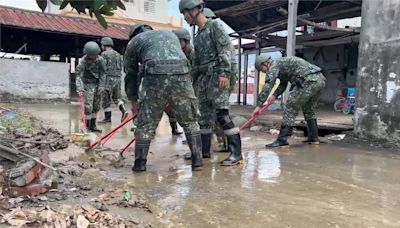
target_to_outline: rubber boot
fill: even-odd
[[[132,167],[132,171],[135,172],[142,172],[146,171],[146,169],[147,157],[150,145],[150,140],[137,140],[135,144],[135,157],[134,166]]]
[[[192,138],[190,134],[186,134],[186,140],[188,145],[190,149],[191,152],[192,150],[192,144],[191,142]],[[184,155],[184,160],[192,160],[192,153],[190,152],[185,154]],[[201,135],[200,138],[201,140]]]
[[[85,123],[86,121],[86,129],[90,131],[90,129],[89,129],[91,125],[91,120],[90,119],[86,119]]]
[[[121,121],[122,122],[127,118],[129,114],[126,110],[123,104],[120,104],[119,106],[119,110],[120,110],[122,114]]]
[[[202,148],[202,157],[205,158],[211,158],[211,149],[212,133],[207,133],[205,134],[201,134]]]
[[[179,131],[178,132],[177,122],[170,122],[170,124],[172,131],[172,135],[180,135],[183,133]]]
[[[188,141],[190,150],[191,150],[192,170],[195,171],[201,171],[202,169],[203,164],[202,161],[202,142],[201,135],[199,134],[192,135],[190,134],[186,134],[186,136],[189,140]]]
[[[319,145],[320,143],[320,142],[318,138],[318,133],[317,120],[315,119],[310,119],[312,120],[307,120],[308,136],[307,140],[305,140],[302,142],[315,145]]]
[[[289,137],[292,135],[293,131],[293,127],[287,126],[282,125],[280,131],[280,132],[277,139],[272,143],[265,145],[268,148],[282,147],[286,147],[290,145],[288,143],[287,141],[288,137]]]
[[[92,118],[90,121],[90,125],[89,130],[92,132],[96,132],[101,133],[102,131],[103,130],[98,129],[96,125],[96,118]]]
[[[243,160],[241,149],[241,138],[239,132],[238,134],[232,135],[228,135],[226,136],[228,141],[228,148],[230,152],[230,155],[224,160],[221,163],[222,166],[232,166],[238,164],[240,164]]]
[[[219,148],[217,152],[221,152],[225,153],[229,152],[229,150],[227,142],[227,138],[225,135],[223,141],[222,145],[219,144],[218,148],[219,146]]]
[[[111,123],[111,116],[112,114],[109,110],[108,112],[104,112],[104,116],[105,116],[104,120],[103,120],[98,123]]]

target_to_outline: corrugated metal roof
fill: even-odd
[[[108,36],[116,39],[127,40],[129,31],[129,25],[118,24],[114,23],[108,23],[108,29],[104,29],[96,20],[78,18],[52,14],[43,13],[39,12],[0,6],[0,24],[4,26],[20,27],[32,30],[38,30],[59,33],[76,34],[92,36]]]

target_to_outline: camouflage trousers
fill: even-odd
[[[176,114],[175,112],[170,105],[167,105],[164,110],[167,115],[169,119],[170,124],[171,123],[175,123],[176,121]]]
[[[139,96],[139,112],[136,120],[137,126],[135,133],[136,139],[149,140],[154,138],[155,134],[155,130],[158,125],[164,111],[166,104],[169,103],[176,114],[177,121],[183,128],[186,134],[195,134],[200,132],[199,126],[197,122],[199,114],[197,97],[195,96],[193,87],[191,83],[191,79],[189,75],[144,75],[141,85]]]
[[[84,84],[84,95],[85,107],[85,111],[86,119],[96,118],[97,113],[100,109],[100,103],[101,99],[98,92],[98,86],[100,86],[96,83],[86,83],[88,84]]]
[[[289,96],[285,107],[283,112],[283,116],[282,125],[289,126],[293,126],[295,122],[295,118],[296,118],[299,111],[302,110],[304,115],[305,120],[316,119],[315,110],[317,106],[318,100],[325,85],[325,79],[321,73],[317,73],[322,76],[315,80],[305,80],[302,88],[298,88],[297,86],[291,91]]]
[[[198,97],[199,101],[199,108],[201,115],[199,121],[199,123],[202,129],[211,129],[216,117],[216,110],[221,109],[225,109],[229,110],[230,106],[229,102],[230,88],[222,89],[219,88],[219,78],[216,76],[210,76],[206,74],[202,74],[199,78],[196,87],[196,93]]]
[[[111,111],[111,100],[115,104],[119,106],[120,104],[124,104],[124,101],[122,100],[121,91],[121,79],[119,78],[114,78],[108,77],[106,86],[107,84],[106,90],[102,95],[102,107],[106,113]]]

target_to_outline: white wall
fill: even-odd
[[[124,4],[126,8],[126,11],[124,11],[125,16],[130,18],[148,21],[161,22],[165,23],[169,21],[168,10],[168,0],[124,0]]]
[[[0,59],[0,98],[7,99],[10,97],[15,98],[42,99],[70,99],[70,87],[69,64],[65,63],[23,60],[5,59]]]

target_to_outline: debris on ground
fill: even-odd
[[[256,131],[259,131],[264,127],[257,125],[250,127],[250,131],[254,131],[252,132]]]
[[[63,205],[55,209],[52,209],[48,207],[21,208],[19,207],[4,215],[0,222],[3,224],[7,224],[14,227],[58,227],[62,228],[73,227],[81,228],[94,227],[140,227],[151,227],[150,223],[145,225],[142,222],[131,219],[125,219],[117,215],[101,211],[90,205],[84,205],[73,208],[71,206]]]
[[[333,141],[340,141],[344,139],[346,135],[347,134],[338,134],[336,135],[330,135],[326,136],[326,139]]]
[[[54,129],[44,126],[43,123],[28,114],[22,113],[21,112],[0,107],[0,164],[3,168],[2,177],[5,182],[2,186],[2,193],[10,197],[29,196],[36,196],[57,187],[57,176],[55,172],[57,169],[52,166],[48,154],[51,152],[68,147],[68,142],[60,132]]]
[[[270,129],[269,132],[271,135],[275,136],[279,135],[280,131],[276,129]]]

